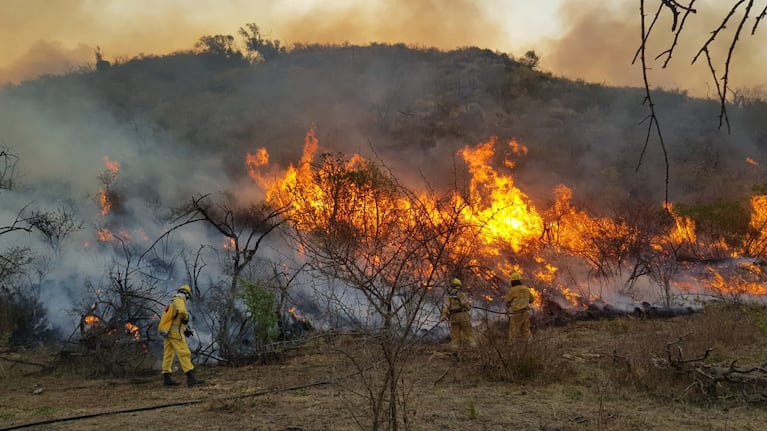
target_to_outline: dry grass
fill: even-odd
[[[763,309],[712,308],[701,314],[664,320],[621,319],[575,323],[567,326],[538,329],[531,344],[507,349],[496,343],[495,330],[505,334],[503,326],[482,331],[482,344],[477,350],[453,352],[446,343],[414,346],[403,380],[408,430],[518,429],[523,430],[763,430],[764,405],[751,405],[727,391],[710,398],[684,390],[689,384],[688,377],[656,365],[665,354],[666,344],[683,336],[683,354],[696,355],[709,348],[714,348],[707,361],[724,363],[741,358],[743,366],[761,363],[767,355],[767,338],[762,331]],[[198,372],[210,383],[200,388],[164,388],[158,374],[147,378],[89,379],[59,371],[40,373],[40,367],[0,360],[3,387],[0,391],[0,428],[48,419],[195,400],[196,404],[57,423],[39,427],[48,430],[150,429],[160,423],[183,423],[185,429],[270,430],[343,430],[364,429],[366,402],[360,392],[366,385],[348,364],[351,356],[363,361],[375,361],[372,351],[351,337],[329,342],[317,340],[286,357],[281,363],[234,368],[205,366]],[[333,384],[300,387],[334,378],[339,379]]]

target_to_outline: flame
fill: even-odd
[[[288,309],[288,313],[292,315],[295,318],[299,320],[304,320],[303,316],[298,313],[296,307],[294,306]]]
[[[749,224],[750,230],[746,243],[746,248],[750,255],[763,255],[767,250],[767,195],[756,195],[751,197],[750,203],[752,210]]]
[[[110,160],[108,156],[104,155],[103,158],[102,158],[107,169],[109,171],[114,174],[118,173],[120,168],[120,164],[118,162]]]
[[[103,181],[105,181],[105,187],[99,188],[99,200],[100,212],[102,216],[108,215],[113,206],[110,196],[109,191],[106,187],[114,180],[119,172],[120,166],[118,162],[110,160],[108,156],[103,156],[103,161],[107,169],[103,177]]]
[[[139,327],[129,322],[126,322],[124,326],[127,333],[132,335],[135,340],[138,341],[140,340],[140,336]]]
[[[86,325],[93,326],[98,325],[99,323],[99,319],[97,316],[93,315],[87,315],[83,317],[83,321]]]
[[[464,201],[460,195],[456,195],[455,199],[467,204],[462,212],[463,220],[473,225],[483,227],[480,231],[480,239],[485,245],[490,246],[497,242],[506,243],[517,253],[529,242],[539,237],[543,229],[543,220],[530,203],[528,197],[514,185],[512,177],[500,174],[489,163],[494,154],[494,147],[498,138],[494,137],[474,148],[465,147],[458,152],[463,158],[472,177],[470,182],[468,199]],[[519,146],[515,142],[512,146]]]
[[[117,240],[117,239],[108,228],[104,227],[97,230],[97,234],[99,241],[106,242],[112,242]]]
[[[722,294],[737,296],[742,295],[763,295],[767,294],[763,272],[757,264],[749,262],[744,262],[733,269],[728,269],[733,273],[725,274],[709,266],[707,269],[711,277],[706,282],[708,288]]]
[[[99,198],[100,214],[103,216],[107,215],[112,209],[112,204],[110,200],[106,190],[103,188],[99,188]]]
[[[268,171],[269,155],[264,147],[246,155],[245,163],[250,177],[264,189],[267,202],[278,208],[288,208],[287,216],[301,232],[346,235],[363,235],[376,229],[382,215],[397,214],[395,222],[407,227],[413,224],[416,211],[408,211],[418,206],[426,208],[435,227],[450,219],[452,210],[463,227],[452,239],[449,255],[469,267],[484,268],[488,279],[508,277],[514,271],[530,274],[532,284],[544,291],[553,288],[573,306],[583,306],[600,297],[592,293],[580,293],[571,280],[572,272],[544,256],[560,259],[564,257],[590,265],[593,273],[618,277],[625,268],[620,268],[630,256],[632,246],[639,242],[642,232],[630,221],[608,217],[594,217],[572,205],[572,189],[562,184],[554,189],[554,204],[543,212],[536,209],[527,195],[517,187],[511,175],[494,168],[495,149],[498,139],[494,137],[473,147],[466,146],[458,151],[470,175],[466,190],[453,192],[445,200],[423,192],[414,197],[395,195],[374,199],[376,167],[357,154],[345,161],[324,153],[317,161],[319,141],[313,128],[306,133],[303,152],[297,164],[289,166],[284,172]],[[728,256],[737,254],[722,238],[705,243],[697,237],[695,221],[676,212],[670,202],[664,206],[673,222],[668,230],[650,238],[649,245],[656,254],[673,260],[686,253],[693,257],[712,256],[725,250]],[[752,197],[752,249],[767,250],[767,211],[767,196]],[[391,250],[384,248],[365,258],[367,264],[375,265],[387,259],[387,254],[396,252],[392,243]],[[509,153],[516,157],[527,154],[528,148],[511,139],[508,143]],[[515,161],[508,159],[502,163],[507,168],[514,168]],[[541,306],[541,295],[536,291],[534,306]],[[497,292],[484,299],[499,297]],[[756,287],[745,288],[755,292]]]
[[[226,250],[235,250],[235,241],[233,238],[229,237],[225,237],[225,242],[224,240],[223,248]]]
[[[747,163],[753,166],[759,166],[759,163],[757,162],[753,159],[749,157],[748,157],[745,159]]]

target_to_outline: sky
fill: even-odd
[[[0,83],[17,82],[45,73],[61,73],[94,64],[94,49],[98,46],[108,60],[131,58],[142,53],[158,55],[192,48],[201,35],[236,34],[238,29],[249,23],[257,23],[265,37],[279,40],[286,46],[296,43],[347,43],[364,45],[372,42],[397,43],[444,49],[473,46],[504,52],[520,57],[533,48],[541,59],[540,68],[559,76],[617,86],[641,86],[641,69],[631,63],[639,41],[639,0],[541,0],[536,2],[525,0],[210,0],[1,0],[0,10]],[[696,95],[712,95],[713,83],[703,60],[690,67],[692,59],[722,15],[722,10],[734,2],[718,0],[697,0],[698,12],[687,26],[688,32],[670,66],[664,70],[656,63],[653,79],[656,86],[689,90]],[[765,84],[762,71],[767,63],[767,44],[759,42],[767,28],[760,33],[742,38],[732,65],[738,67],[731,77],[732,87],[758,87]],[[659,42],[652,54],[657,56],[671,41],[670,22],[658,26]],[[661,0],[646,0],[649,9],[653,10]],[[762,9],[764,0],[756,0],[756,7]]]

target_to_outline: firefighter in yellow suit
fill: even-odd
[[[510,318],[508,340],[510,344],[517,340],[527,340],[531,337],[530,319],[529,315],[530,305],[534,299],[530,288],[524,285],[521,280],[521,273],[515,272],[510,275],[511,287],[504,297],[504,301],[510,314]]]
[[[448,297],[441,314],[441,320],[449,320],[450,326],[450,333],[451,347],[455,349],[467,345],[475,348],[477,343],[471,322],[470,311],[472,307],[465,293],[461,291],[462,283],[458,278],[454,278],[448,290]]]
[[[162,318],[158,329],[163,338],[163,354],[162,371],[164,378],[164,385],[171,386],[180,384],[171,378],[174,355],[178,357],[180,365],[187,378],[188,387],[202,384],[204,380],[196,378],[191,360],[191,353],[185,337],[193,335],[191,329],[187,328],[189,316],[186,304],[191,295],[191,288],[187,285],[182,285],[166,308],[163,317],[167,315],[170,323],[169,328]]]

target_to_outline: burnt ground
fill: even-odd
[[[643,430],[764,430],[765,406],[750,404],[737,399],[687,400],[681,390],[686,386],[648,388],[640,379],[624,381],[614,375],[622,373],[615,363],[617,345],[631,332],[649,330],[663,338],[689,332],[697,316],[683,316],[658,322],[625,318],[606,321],[584,321],[537,330],[534,342],[546,346],[535,364],[544,366],[522,378],[506,378],[491,370],[498,365],[486,340],[478,350],[455,353],[444,343],[417,345],[406,375],[408,427],[415,430]],[[127,378],[87,378],[76,372],[54,368],[42,371],[30,362],[40,362],[40,353],[4,353],[0,366],[0,429],[73,430],[120,430],[169,429],[177,425],[186,430],[330,430],[369,429],[369,425],[358,426],[355,417],[365,423],[364,385],[349,364],[349,357],[365,361],[365,345],[360,341],[349,337],[331,340],[317,338],[273,363],[235,367],[219,366],[200,366],[197,373],[208,381],[202,387],[163,387],[159,371]],[[767,344],[763,338],[742,353],[763,358],[767,355]]]

